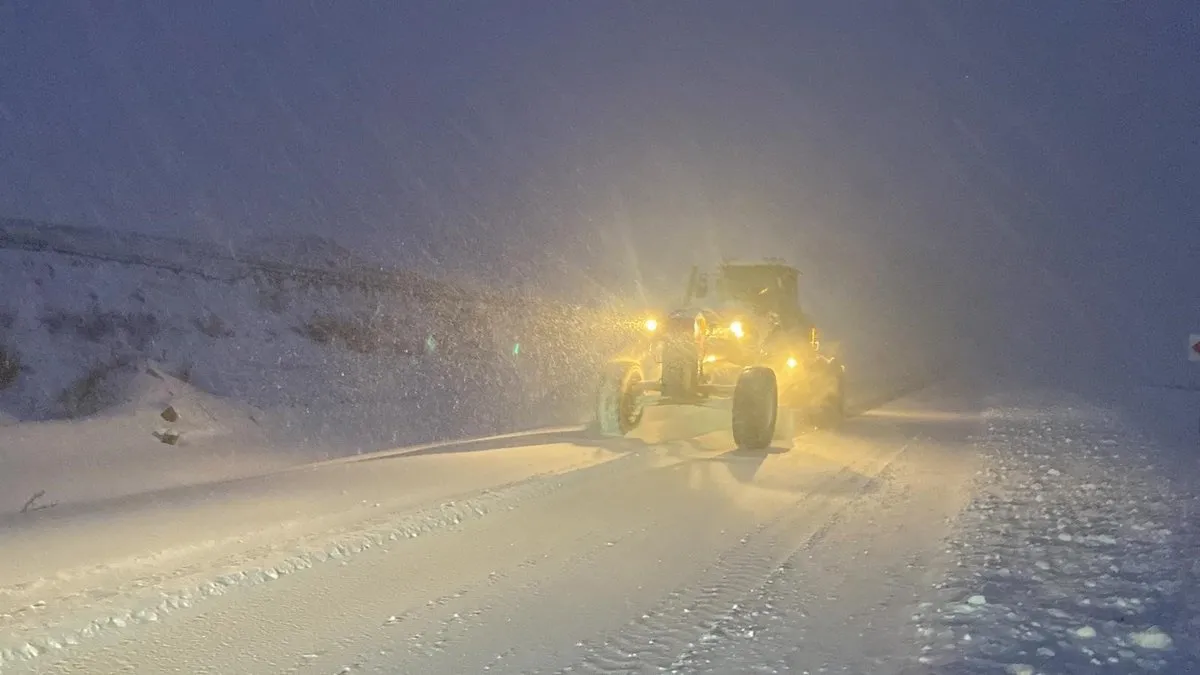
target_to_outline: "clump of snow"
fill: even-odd
[[[1156,626],[1144,631],[1136,632],[1130,635],[1131,640],[1138,646],[1144,649],[1151,650],[1162,650],[1169,649],[1173,646],[1173,641],[1171,637]]]
[[[935,601],[922,605],[915,616],[926,662],[935,654],[956,672],[1126,672],[1131,669],[1183,673],[1200,666],[1196,639],[1200,606],[1192,597],[1195,534],[1184,533],[1188,521],[1181,506],[1191,499],[1154,470],[1154,445],[1127,426],[1113,409],[1065,397],[1024,395],[997,399],[986,415],[986,431],[976,440],[989,465],[979,478],[980,494],[964,516],[952,549],[959,561],[952,574],[935,587]]]

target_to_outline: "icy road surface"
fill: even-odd
[[[599,442],[573,429],[339,461],[260,478],[32,514],[0,531],[0,673],[653,673],[1187,672],[1176,668],[1193,664],[1194,578],[1176,511],[1184,501],[1127,462],[1149,466],[1149,452],[1103,411],[1046,400],[1031,406],[944,389],[914,395],[851,420],[836,432],[804,432],[763,454],[730,450],[727,413],[684,408],[652,415],[637,438]]]

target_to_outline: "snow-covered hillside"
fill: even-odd
[[[459,346],[482,326],[446,324],[454,319],[432,304],[403,295],[251,277],[232,280],[213,280],[157,268],[81,258],[68,255],[0,250],[0,283],[7,291],[0,303],[0,338],[15,373],[0,396],[0,406],[17,419],[73,418],[95,413],[122,399],[124,384],[146,359],[156,361],[168,373],[199,388],[258,407],[302,412],[320,410],[329,415],[351,404],[364,412],[363,423],[378,415],[397,413],[396,407],[418,395],[426,405],[449,405],[469,388],[461,377],[447,377],[439,354]],[[421,422],[427,429],[439,429],[441,422],[426,414]],[[431,335],[442,344],[428,350],[424,341]],[[408,431],[396,424],[396,441]]]
[[[174,268],[206,272],[215,276],[234,274],[244,270],[246,264],[275,264],[321,270],[336,270],[351,272],[373,269],[378,272],[380,267],[329,239],[312,236],[293,236],[250,237],[243,240],[226,242],[189,240],[133,232],[46,223],[20,219],[0,218],[0,247],[37,251],[70,252],[103,259],[146,262]]]
[[[443,285],[376,268],[325,273],[304,267],[267,266],[228,257],[189,242],[136,238],[105,248],[102,234],[54,227],[46,230],[4,228],[7,248],[0,248],[0,440],[1,488],[8,503],[47,488],[46,502],[79,495],[64,485],[67,474],[121,466],[138,456],[133,474],[146,476],[142,489],[246,473],[256,468],[430,440],[583,420],[587,411],[585,388],[601,357],[627,329],[604,315],[533,302],[503,307]],[[225,430],[219,434],[187,429],[174,447],[154,439],[162,406],[187,399],[206,402],[193,413]],[[151,480],[149,468],[182,453],[189,458]],[[50,473],[58,474],[56,492],[45,485]],[[217,456],[227,457],[225,475],[218,468]],[[128,415],[147,418],[130,425]]]

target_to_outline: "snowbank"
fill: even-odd
[[[1200,597],[1198,581],[1195,482],[1165,480],[1159,470],[1162,448],[1137,432],[1112,409],[1061,395],[1027,395],[997,399],[987,413],[987,433],[977,441],[991,465],[979,478],[980,494],[960,524],[960,537],[951,543],[958,571],[938,585],[934,601],[924,603],[915,618],[925,650],[920,662],[938,672],[974,673],[1123,672],[1136,671],[1189,672],[1200,666]]]
[[[125,400],[101,413],[81,419],[7,425],[0,428],[0,513],[34,511],[74,502],[99,500],[117,496],[254,475],[283,468],[306,458],[302,452],[282,452],[266,428],[266,414],[236,401],[211,396],[175,379],[150,363],[120,370]]]

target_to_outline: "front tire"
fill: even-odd
[[[775,372],[768,367],[749,367],[742,371],[735,386],[732,409],[732,431],[735,442],[740,449],[761,450],[769,446],[775,434],[778,415],[778,384]]]
[[[596,405],[596,421],[600,434],[607,436],[623,436],[639,426],[644,412],[641,388],[643,380],[642,369],[638,363],[630,361],[618,361],[607,364],[602,374]]]

